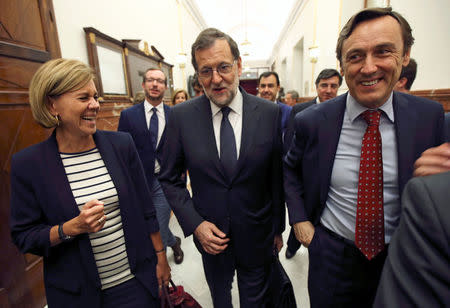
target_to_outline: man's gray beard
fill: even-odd
[[[201,85],[204,91],[205,96],[207,96],[209,100],[213,103],[218,107],[221,108],[229,105],[232,101],[236,95],[238,90],[239,82],[239,78],[237,74],[237,72],[233,83],[233,87],[234,91],[232,89],[230,98],[223,102],[218,102],[213,99],[209,97],[205,89],[201,83]]]

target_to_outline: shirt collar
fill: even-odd
[[[365,107],[357,102],[355,98],[352,97],[350,93],[348,93],[346,101],[346,111],[348,115],[351,122],[353,123],[353,122],[359,115],[365,111],[371,109],[366,107]],[[392,91],[389,97],[385,103],[380,107],[378,109],[383,111],[383,112],[392,123],[394,123],[393,100],[393,93]]]
[[[236,95],[228,106],[232,110],[239,115],[243,114],[242,113],[243,103],[243,98],[241,93],[239,89],[237,89]],[[221,108],[216,105],[210,101],[211,109],[212,113],[212,117],[214,117],[219,111],[220,113]]]
[[[317,95],[316,100],[316,104],[320,104],[321,103],[319,98]]]
[[[154,106],[152,105],[145,99],[144,104],[144,108],[146,113],[150,112]],[[164,112],[164,108],[162,100],[156,107],[158,113],[162,113]]]

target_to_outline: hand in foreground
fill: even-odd
[[[106,221],[106,217],[104,211],[104,203],[100,201],[96,200],[92,200],[83,205],[79,215],[74,219],[74,228],[78,231],[77,234],[86,233],[92,233],[97,232],[102,229]]]
[[[274,241],[274,246],[277,250],[278,254],[283,246],[283,242],[282,235],[278,234],[276,236],[275,234]]]
[[[437,147],[434,147],[424,151],[419,159],[417,159],[414,165],[414,176],[423,176],[450,171],[450,141]]]
[[[156,254],[158,259],[156,267],[156,274],[158,282],[159,288],[161,289],[163,285],[167,287],[171,278],[171,269],[168,263],[165,251]]]
[[[303,222],[299,222],[293,225],[296,238],[301,244],[307,248],[311,242],[312,239],[315,231],[314,227],[310,221],[305,221]]]
[[[201,244],[203,248],[207,253],[215,255],[221,253],[227,248],[228,244],[229,238],[226,238],[226,234],[224,233],[213,224],[207,221],[203,221],[200,225],[198,225],[194,232],[195,235]]]

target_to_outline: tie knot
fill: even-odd
[[[228,118],[229,112],[230,114],[231,108],[227,106],[226,107],[222,107],[221,109],[223,116],[223,117]]]
[[[380,121],[381,113],[379,110],[365,110],[367,111],[363,112],[362,116],[366,122],[369,126],[373,125],[378,126]]]
[[[154,112],[152,113],[156,113],[157,111],[157,109],[158,108],[154,107],[150,110]]]

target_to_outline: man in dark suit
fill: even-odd
[[[336,97],[338,90],[342,83],[342,77],[336,69],[324,69],[319,74],[315,82],[317,94],[318,96],[314,99],[310,101],[295,105],[292,109],[285,134],[284,143],[285,149],[288,149],[292,140],[294,133],[294,119],[296,114],[304,110],[309,107],[314,105]],[[285,255],[288,260],[293,257],[301,246],[300,242],[296,239],[294,231],[291,227],[286,247]]]
[[[288,120],[292,107],[285,104],[281,102],[276,100],[278,93],[280,90],[280,84],[279,77],[277,73],[272,71],[262,73],[259,77],[258,82],[258,87],[259,97],[266,99],[280,106],[282,114],[282,133],[284,134],[287,127]]]
[[[386,247],[399,222],[401,200],[400,195],[407,181],[412,177],[414,161],[428,148],[438,145],[443,142],[443,108],[439,103],[393,91],[403,66],[407,65],[413,40],[410,26],[402,16],[390,8],[370,8],[357,13],[349,20],[340,33],[336,50],[349,90],[346,94],[307,109],[295,117],[295,135],[284,161],[286,199],[290,217],[297,239],[309,250],[309,267],[308,288],[312,307],[368,307],[372,305],[387,251]]]
[[[205,274],[215,307],[231,307],[231,288],[235,270],[237,275],[241,307],[269,307],[272,302],[267,289],[274,244],[279,251],[282,245],[281,234],[284,228],[284,207],[282,179],[280,109],[277,105],[248,94],[238,86],[242,63],[236,42],[228,35],[216,29],[210,28],[201,32],[192,46],[192,63],[206,94],[172,108],[171,120],[168,125],[167,141],[163,149],[162,172],[160,179],[168,200],[186,236],[194,234],[194,241],[201,255]],[[181,173],[187,169],[191,180],[192,198],[180,178]]]
[[[142,87],[145,93],[145,98],[144,102],[124,110],[121,113],[119,121],[118,130],[130,133],[135,143],[146,174],[148,184],[152,194],[152,199],[157,215],[161,236],[163,241],[164,247],[168,246],[172,248],[174,255],[174,260],[176,264],[182,263],[184,256],[181,246],[181,239],[173,235],[169,227],[170,214],[171,209],[165,197],[159,182],[158,177],[161,171],[160,163],[161,159],[161,155],[160,150],[165,141],[166,136],[165,127],[168,122],[170,114],[170,107],[163,103],[164,94],[167,88],[167,80],[165,74],[159,69],[151,68],[146,70],[143,77]]]
[[[285,103],[289,106],[293,107],[296,104],[299,97],[299,95],[297,91],[293,90],[288,90],[290,91],[286,92],[285,99]]]
[[[402,199],[402,214],[400,223],[391,241],[389,252],[383,271],[376,297],[374,307],[446,307],[450,302],[450,251],[449,246],[450,224],[450,209],[449,205],[450,195],[450,171],[430,176],[413,178],[406,186]]]

